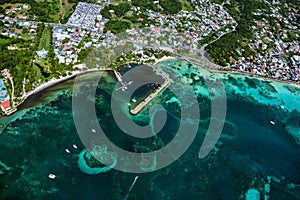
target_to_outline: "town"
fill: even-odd
[[[249,44],[250,48],[259,53],[245,57],[241,56],[236,60],[232,57],[231,63],[233,68],[251,73],[274,78],[281,80],[299,82],[300,74],[300,56],[299,58],[300,45],[299,41],[294,40],[300,36],[299,23],[296,23],[297,19],[296,13],[294,8],[290,8],[285,2],[284,6],[287,8],[287,12],[284,17],[280,12],[279,1],[273,1],[272,3],[265,1],[271,8],[271,13],[269,14],[259,12],[253,13],[257,16],[261,16],[262,20],[255,20],[256,26],[252,26],[255,36],[255,42]],[[272,19],[276,25],[274,28],[271,24]],[[241,48],[236,50],[237,52],[245,50]],[[285,28],[278,22],[283,22]],[[296,35],[291,35],[294,31]],[[267,20],[266,18],[270,18],[271,20]]]
[[[190,61],[196,60],[198,56],[204,67],[208,66],[222,70],[228,70],[251,74],[299,84],[300,76],[300,65],[299,24],[297,20],[299,10],[285,3],[283,8],[279,6],[279,1],[273,1],[265,0],[264,2],[270,9],[271,13],[264,13],[258,9],[251,14],[258,17],[252,23],[256,24],[251,26],[255,39],[242,45],[230,52],[230,57],[222,59],[222,64],[215,60],[212,52],[216,43],[225,36],[236,31],[239,23],[227,10],[224,2],[219,4],[207,0],[191,1],[187,3],[194,9],[188,10],[182,10],[174,14],[148,9],[128,3],[113,3],[109,1],[99,1],[95,3],[79,2],[66,23],[41,22],[27,15],[30,7],[27,3],[5,8],[5,13],[0,14],[1,23],[0,30],[1,37],[5,38],[7,45],[2,47],[6,52],[17,52],[32,53],[30,59],[25,61],[27,76],[17,77],[17,73],[12,66],[10,68],[1,64],[2,76],[0,80],[1,95],[0,95],[2,111],[7,114],[14,110],[19,103],[26,99],[28,93],[44,82],[72,75],[73,71],[80,71],[86,68],[84,64],[86,58],[93,49],[109,53],[114,49],[114,56],[105,56],[113,59],[89,68],[102,68],[109,67],[115,69],[119,65],[128,62],[147,63],[154,62],[158,55],[165,55],[180,56]],[[213,57],[207,59],[206,47]],[[118,12],[120,6],[125,12]],[[121,17],[121,22],[115,19]],[[283,15],[282,9],[287,10]],[[205,63],[201,61],[205,56]],[[10,17],[13,12],[15,17]],[[193,59],[188,59],[191,54]],[[155,6],[160,2],[154,2]]]

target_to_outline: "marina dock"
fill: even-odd
[[[163,77],[164,81],[164,82],[161,86],[148,96],[134,108],[130,110],[130,113],[134,115],[138,114],[143,108],[149,104],[151,100],[152,100],[166,87],[167,87],[170,82],[169,78],[163,73],[155,69],[151,66],[156,73],[157,75],[161,75]]]

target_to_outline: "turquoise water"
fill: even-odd
[[[169,60],[158,64],[159,68],[166,72],[174,71],[171,78],[180,83],[178,87],[184,94],[186,85],[191,85],[196,93],[198,98],[200,113],[199,129],[197,135],[189,149],[177,160],[167,167],[150,173],[138,174],[139,177],[130,194],[128,199],[245,199],[260,199],[284,199],[289,200],[300,199],[300,95],[300,89],[284,84],[236,75],[213,74],[201,68],[180,60]],[[0,199],[124,199],[132,182],[137,174],[124,173],[113,169],[105,173],[90,175],[83,173],[78,166],[78,156],[85,148],[78,135],[74,123],[72,113],[72,87],[74,80],[70,80],[53,87],[28,100],[23,106],[24,110],[14,115],[14,119],[0,135]],[[110,108],[111,94],[116,83],[112,74],[106,73],[98,84],[95,101],[95,107],[99,123],[109,139],[119,146],[129,151],[133,151],[138,145],[146,147],[150,150],[155,150],[169,143],[175,135],[180,123],[180,103],[171,91],[167,89],[151,102],[151,105],[160,104],[168,111],[167,123],[157,137],[152,137],[148,139],[137,139],[122,133],[114,121]],[[205,81],[221,78],[225,84],[227,104],[226,121],[221,136],[212,151],[203,159],[198,158],[199,149],[205,136],[211,117],[211,95],[216,99],[220,95],[217,89],[208,90]],[[146,110],[132,118],[140,125],[145,125],[150,121]],[[56,179],[49,179],[48,174],[56,174]],[[96,74],[84,75],[87,80]]]

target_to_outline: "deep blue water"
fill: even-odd
[[[180,60],[171,60],[159,64],[160,68],[167,72],[174,70],[174,80],[183,81],[178,87],[184,93],[187,84],[192,86],[196,92],[200,110],[200,120],[198,133],[191,146],[180,158],[170,165],[157,171],[141,174],[130,194],[129,199],[244,199],[248,190],[252,188],[259,190],[262,200],[265,194],[269,199],[290,200],[300,199],[300,147],[294,135],[299,134],[300,114],[299,89],[281,84],[235,75],[229,75],[211,74],[204,70]],[[53,87],[30,99],[23,105],[25,114],[15,113],[21,118],[10,123],[0,135],[0,171],[0,199],[124,199],[133,180],[137,174],[125,173],[113,169],[105,173],[90,175],[83,173],[78,166],[78,154],[85,149],[77,133],[74,123],[72,112],[72,91],[73,79]],[[116,82],[112,74],[108,73],[103,76],[97,88],[95,103],[98,120],[107,136],[113,143],[131,152],[136,144],[147,147],[151,150],[155,150],[169,143],[176,134],[180,121],[179,103],[171,100],[174,95],[171,90],[166,90],[155,99],[151,104],[161,103],[168,112],[167,122],[157,137],[152,137],[148,139],[138,139],[123,133],[114,121],[110,108],[111,94],[114,89]],[[214,149],[203,159],[198,159],[198,152],[206,133],[211,115],[211,92],[206,88],[204,80],[208,77],[221,77],[225,85],[227,100],[226,122],[221,135]],[[133,117],[136,123],[144,126],[150,121],[146,110]],[[271,178],[270,192],[266,192],[265,187],[269,175]],[[53,180],[48,178],[49,173],[54,173],[57,178]],[[286,131],[288,126],[293,128],[291,132]],[[213,91],[213,95],[218,95],[217,91]],[[76,143],[77,149],[71,146]],[[290,188],[292,182],[296,186]],[[87,79],[94,75],[88,74]]]

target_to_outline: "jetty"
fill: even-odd
[[[137,114],[155,98],[159,93],[169,85],[170,81],[170,79],[163,73],[154,68],[155,67],[149,66],[152,67],[156,74],[162,76],[164,80],[163,84],[148,96],[141,102],[135,107],[134,108],[130,110],[130,112],[132,115],[136,115]]]
[[[119,81],[122,85],[123,82],[121,74],[115,70],[112,71],[114,72],[116,79],[117,77],[118,83]]]

